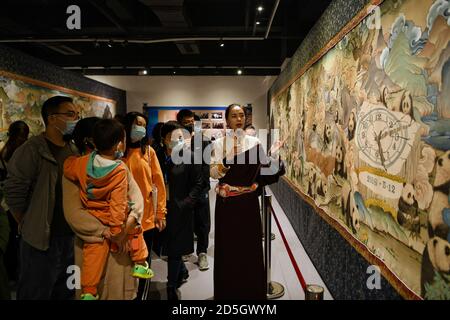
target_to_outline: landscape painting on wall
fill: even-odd
[[[367,260],[380,262],[384,275],[406,298],[450,299],[450,206],[449,202],[450,170],[450,0],[386,0],[339,40],[337,44],[298,77],[286,88],[270,97],[270,120],[272,128],[280,128],[280,140],[287,140],[281,155],[286,162],[287,172],[286,179],[298,192],[312,200],[321,213],[354,247],[363,248]]]
[[[29,125],[31,134],[36,135],[44,130],[44,124],[41,117],[41,108],[43,103],[49,98],[56,95],[62,95],[72,97],[75,104],[79,109],[82,117],[87,117],[96,116],[106,118],[111,118],[115,115],[116,109],[116,101],[64,88],[5,72],[0,71],[0,140],[4,142],[9,125],[13,122],[19,120],[23,120]]]

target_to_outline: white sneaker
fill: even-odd
[[[204,271],[209,269],[209,266],[206,253],[201,253],[198,255],[198,259],[197,263],[200,271]]]

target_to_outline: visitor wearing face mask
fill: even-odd
[[[129,201],[128,194],[128,167],[119,159],[123,158],[125,147],[125,129],[118,121],[110,119],[103,119],[95,124],[93,141],[97,151],[82,157],[69,157],[64,164],[64,174],[66,178],[80,185],[80,196],[83,205],[90,214],[98,218],[107,228],[103,233],[105,241],[98,243],[85,243],[83,247],[83,265],[81,279],[82,293],[81,300],[98,300],[97,288],[105,268],[109,251],[118,251],[118,248],[111,244],[110,239],[121,234],[128,237],[128,245],[131,258],[135,265],[132,272],[132,276],[137,278],[146,279],[153,277],[153,273],[146,261],[148,254],[147,248],[143,238],[141,226],[121,231],[128,218],[128,212],[134,210],[134,204]]]
[[[196,125],[200,119],[196,120],[193,112],[187,109],[181,109],[177,115],[177,121],[180,124],[190,132],[192,136],[190,143],[192,152],[196,155],[194,159],[201,159],[202,169],[202,174],[204,181],[204,185],[203,194],[200,200],[194,209],[194,233],[197,237],[196,253],[198,258],[197,263],[201,272],[209,269],[209,266],[207,256],[207,250],[209,245],[210,221],[210,205],[209,201],[210,179],[210,163],[209,159],[204,159],[204,152],[210,143],[209,139],[202,135],[201,126]]]
[[[147,118],[142,113],[136,112],[130,112],[125,117],[127,141],[127,146],[124,160],[134,177],[138,185],[144,199],[144,212],[142,220],[142,228],[144,232],[144,238],[149,251],[152,250],[159,255],[160,247],[159,234],[166,226],[166,192],[164,182],[163,174],[155,151],[148,143],[146,127],[147,127]],[[148,288],[149,282],[140,281],[139,286],[138,299],[145,298],[146,294],[143,289]],[[151,265],[150,257],[147,262]]]
[[[168,273],[167,294],[168,300],[179,300],[177,290],[187,279],[189,275],[186,267],[182,259],[183,255],[191,254],[194,250],[193,237],[193,210],[203,195],[204,181],[202,176],[201,165],[194,164],[193,159],[193,154],[185,144],[184,128],[174,121],[168,121],[161,129],[161,135],[164,145],[164,149],[159,152],[158,157],[162,163],[163,170],[166,182],[168,201],[167,226],[163,246],[163,254],[168,255]]]
[[[181,109],[177,114],[176,119],[177,117],[177,122],[187,130],[192,135],[194,132],[195,115],[191,110],[187,109]]]
[[[76,148],[66,141],[63,137],[70,134],[79,118],[79,113],[71,98],[62,96],[55,96],[44,102],[41,113],[46,129],[42,134],[31,138],[16,150],[7,165],[8,171],[8,177],[5,182],[5,191],[6,203],[19,226],[19,231],[21,235],[19,263],[20,267],[17,294],[17,299],[33,300],[38,299],[72,299],[74,295],[74,290],[68,288],[66,282],[68,277],[67,268],[74,264],[74,239],[72,231],[64,218],[62,194],[62,178],[64,161],[71,155],[76,154]]]
[[[101,243],[108,241],[105,237],[105,232],[109,232],[109,227],[105,226],[99,219],[89,213],[82,203],[80,196],[80,186],[63,177],[62,183],[63,187],[64,213],[66,219],[75,234],[75,264],[80,267],[83,274],[83,248],[85,243]],[[136,296],[138,287],[138,283],[137,279],[132,277],[134,264],[131,259],[130,254],[124,250],[120,250],[116,252],[109,251],[108,258],[97,289],[100,300],[133,300]],[[74,130],[72,137],[79,152],[83,157],[95,151],[94,138],[94,126],[102,119],[95,117],[91,117],[80,120]],[[128,191],[129,201],[133,202],[132,210],[128,213],[127,223],[122,229],[132,230],[141,222],[143,211],[143,199],[140,190],[130,173],[128,176]],[[119,248],[126,248],[127,238],[122,233],[114,237],[111,237],[111,242],[115,242]],[[80,298],[81,290],[77,290],[77,298]]]

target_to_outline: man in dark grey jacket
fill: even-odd
[[[14,155],[8,163],[8,177],[5,183],[5,192],[6,202],[19,225],[19,231],[21,235],[20,248],[20,265],[17,298],[29,300],[42,299],[72,299],[75,291],[67,285],[67,278],[71,275],[67,273],[69,266],[74,265],[74,242],[73,233],[64,217],[62,202],[62,183],[63,165],[66,158],[71,155],[76,154],[76,148],[66,142],[65,136],[70,135],[79,117],[79,112],[69,97],[56,96],[47,100],[44,104],[41,112],[46,128],[45,132],[30,139],[15,151]]]

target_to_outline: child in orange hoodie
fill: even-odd
[[[125,132],[123,127],[117,120],[103,119],[94,126],[94,142],[97,151],[81,157],[71,157],[66,160],[64,166],[64,175],[70,180],[79,184],[81,201],[88,211],[102,222],[105,226],[109,226],[109,232],[104,233],[106,239],[101,243],[85,243],[83,249],[83,260],[81,281],[82,289],[81,300],[98,300],[97,287],[103,273],[109,250],[118,250],[110,245],[109,239],[121,233],[122,227],[126,221],[129,210],[128,195],[128,167],[119,159],[123,157],[123,151],[125,147]],[[132,277],[147,279],[154,276],[146,261],[148,252],[142,233],[142,228],[138,227],[129,234],[130,257],[135,264]]]

